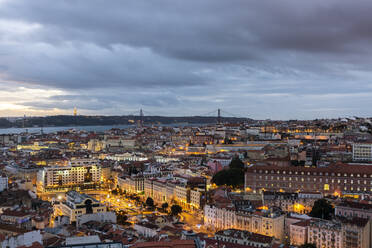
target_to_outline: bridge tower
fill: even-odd
[[[217,123],[220,124],[221,122],[221,109],[218,109],[217,112],[218,113],[217,118]]]
[[[139,127],[142,127],[144,123],[144,114],[142,109],[141,107],[139,114],[139,119],[138,123]]]

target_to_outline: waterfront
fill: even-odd
[[[115,128],[121,129],[125,129],[133,127],[135,127],[135,125],[95,125],[93,126],[67,126],[45,127],[41,128],[41,127],[18,128],[0,128],[0,135],[3,134],[9,134],[32,133],[41,133],[41,131],[44,133],[52,133],[60,131],[71,130],[69,129],[81,130],[89,132],[102,132]],[[174,127],[179,126],[195,126],[208,125],[206,124],[202,124],[180,123],[175,123],[173,124],[158,124],[155,126],[170,126]]]

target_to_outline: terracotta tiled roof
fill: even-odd
[[[310,220],[304,220],[291,224],[294,225],[304,227],[309,226],[310,222]]]
[[[372,204],[358,202],[350,201],[344,201],[337,205],[337,206],[353,208],[359,209],[368,210],[372,211]]]

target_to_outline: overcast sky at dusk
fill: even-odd
[[[151,113],[162,115],[198,115],[220,108],[229,112],[256,119],[304,119],[351,116],[372,116],[372,0],[325,0],[299,1],[275,0],[270,1],[230,0],[138,0],[126,1],[104,0],[66,1],[36,0],[0,0],[0,116],[71,114],[75,105],[80,114],[123,115],[141,108]]]

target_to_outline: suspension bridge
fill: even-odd
[[[207,112],[189,116],[182,116],[185,117],[201,117],[201,118],[205,117],[214,118],[217,123],[222,123],[224,119],[228,118],[247,119],[249,118],[247,117],[236,114],[223,110],[219,108],[212,111]],[[123,113],[123,116],[131,116],[134,118],[133,119],[137,120],[139,124],[143,124],[145,119],[145,115],[147,117],[167,117],[163,115],[150,112],[141,108],[141,109],[134,111],[126,113]]]

